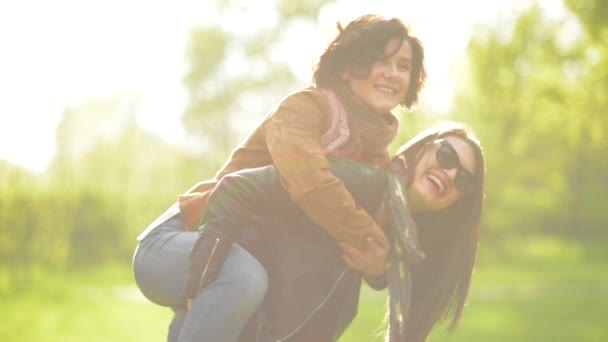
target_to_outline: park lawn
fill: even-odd
[[[430,337],[430,342],[455,341],[608,341],[608,329],[605,322],[608,315],[608,275],[606,262],[580,262],[570,265],[568,260],[547,263],[532,260],[516,265],[503,264],[494,261],[480,264],[476,272],[469,300],[461,326],[453,335],[446,335],[440,327]],[[114,266],[79,272],[55,273],[37,277],[30,290],[14,293],[1,293],[0,314],[3,318],[0,327],[0,341],[57,341],[66,342],[77,341],[100,342],[104,341],[159,342],[166,340],[167,327],[172,315],[171,310],[149,303],[135,287],[129,266]],[[386,291],[376,292],[364,286],[358,316],[342,338],[340,342],[360,342],[383,341],[378,335],[381,331],[386,299]]]
[[[546,341],[550,342],[563,341],[608,341],[608,327],[605,322],[608,312],[608,288],[602,287],[576,285],[576,286],[526,286],[516,287],[489,287],[472,291],[461,325],[454,333],[447,335],[445,325],[435,330],[429,339],[430,342],[498,341]],[[374,290],[365,289],[363,293],[361,311],[358,316],[340,341],[357,342],[384,341],[377,333],[380,325],[385,302],[368,293]]]
[[[549,238],[527,238],[512,241],[513,249],[517,249],[517,253],[507,250],[508,256],[484,249],[480,250],[479,262],[475,272],[468,302],[459,328],[452,334],[446,334],[445,325],[435,329],[429,338],[429,342],[511,341],[552,342],[608,341],[608,272],[608,260],[603,242],[580,244]],[[353,342],[379,342],[384,340],[377,335],[386,305],[386,295],[364,287],[362,292],[360,312],[340,341]]]
[[[48,274],[45,278],[38,276],[33,286],[30,290],[8,296],[3,295],[0,311],[3,322],[0,326],[0,340],[5,341],[95,342],[108,341],[165,341],[164,335],[171,316],[170,310],[150,303],[139,293],[133,282],[129,266],[114,266],[87,271],[53,274]]]

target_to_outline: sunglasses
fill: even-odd
[[[457,171],[454,182],[456,188],[463,194],[467,194],[475,190],[476,186],[476,179],[471,173],[462,166],[458,153],[452,145],[446,139],[439,139],[434,142],[439,144],[439,147],[436,153],[436,159],[440,167],[446,170],[457,169]]]

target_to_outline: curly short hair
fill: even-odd
[[[407,27],[397,18],[388,19],[378,15],[368,14],[351,21],[345,28],[338,22],[337,26],[339,33],[322,54],[314,69],[313,81],[317,87],[332,87],[338,83],[343,72],[347,71],[363,78],[367,76],[374,62],[387,57],[385,50],[388,43],[392,38],[399,38],[402,42],[393,53],[397,52],[403,42],[407,40],[412,50],[412,64],[410,84],[402,104],[408,108],[417,103],[419,93],[424,84],[426,73],[424,65],[424,50],[421,42],[416,38],[410,35]]]

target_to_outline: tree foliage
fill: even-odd
[[[246,35],[231,32],[229,28],[222,25],[198,28],[192,32],[187,55],[189,69],[184,81],[190,95],[190,102],[182,120],[187,132],[195,138],[205,155],[212,158],[225,158],[246,133],[236,129],[236,127],[252,127],[260,121],[268,110],[282,97],[286,95],[286,89],[295,89],[294,76],[286,61],[276,62],[270,57],[280,40],[282,34],[295,20],[314,21],[324,1],[296,2],[283,0],[277,2],[274,9],[279,17],[275,26],[265,29],[251,28],[252,33]],[[240,1],[227,1],[220,8],[220,15],[228,11],[246,11]]]
[[[584,16],[564,18],[558,21],[548,20],[539,6],[533,6],[512,23],[499,23],[496,27],[479,29],[470,42],[467,74],[462,75],[465,86],[461,88],[456,103],[456,117],[473,125],[479,134],[485,147],[488,168],[486,224],[492,230],[507,233],[561,232],[567,234],[598,233],[607,220],[599,209],[608,205],[606,198],[598,189],[606,182],[605,170],[608,165],[608,156],[603,152],[608,125],[608,118],[605,114],[607,82],[605,77],[608,66],[605,61],[606,51],[589,33],[596,30],[582,30],[581,27],[596,28],[596,13],[591,17]],[[605,10],[602,18],[608,19]]]
[[[279,14],[278,27],[265,29],[250,35],[240,35],[219,24],[199,28],[191,33],[189,48],[186,54],[190,67],[183,80],[190,94],[190,103],[182,118],[186,129],[201,148],[198,155],[163,142],[160,138],[141,130],[136,123],[137,102],[132,99],[93,100],[78,106],[66,108],[56,131],[56,155],[47,172],[41,176],[33,175],[7,164],[0,164],[0,182],[3,186],[0,192],[0,228],[0,279],[9,279],[9,283],[0,286],[12,289],[23,287],[31,281],[37,268],[58,269],[89,266],[109,262],[129,263],[136,243],[135,236],[194,183],[211,177],[244,134],[234,129],[254,117],[256,123],[289,87],[293,87],[293,75],[285,63],[274,63],[269,57],[284,28],[293,20],[311,20],[316,17],[322,2],[317,1],[295,6],[288,1],[274,4]],[[238,10],[244,5],[238,1],[217,1],[222,12]],[[259,99],[257,109],[249,105]]]
[[[177,196],[197,181],[211,177],[221,163],[197,158],[145,131],[136,126],[134,118],[136,106],[124,106],[124,101],[114,99],[106,101],[96,100],[78,107],[66,109],[57,130],[57,153],[46,174],[39,176],[30,174],[10,165],[0,165],[0,179],[2,186],[0,193],[0,226],[2,230],[0,237],[0,276],[10,281],[2,286],[11,290],[28,287],[39,269],[63,269],[89,267],[110,262],[128,264],[137,242],[135,238],[151,221],[176,200]]]
[[[47,173],[41,176],[31,174],[5,163],[0,163],[0,280],[9,279],[8,288],[23,286],[39,268],[55,269],[90,266],[111,261],[129,263],[139,232],[195,182],[210,178],[249,129],[242,131],[238,127],[253,127],[273,105],[291,89],[299,88],[286,61],[278,63],[272,56],[284,32],[297,23],[311,23],[317,18],[324,1],[295,2],[286,0],[275,2],[276,26],[245,34],[235,32],[221,23],[192,31],[187,56],[189,68],[183,79],[191,99],[182,120],[186,130],[200,148],[195,156],[139,128],[136,123],[137,101],[121,99],[99,100],[66,109],[57,131],[57,153]],[[545,233],[597,237],[608,223],[606,188],[608,181],[608,155],[605,151],[608,131],[608,6],[601,0],[566,1],[570,12],[558,20],[548,18],[540,7],[531,7],[512,22],[500,22],[493,26],[480,28],[471,39],[468,49],[468,64],[461,77],[453,115],[444,118],[416,112],[401,112],[401,131],[391,151],[419,131],[442,119],[456,119],[470,124],[482,140],[487,160],[487,202],[484,232],[497,236]],[[219,0],[220,14],[243,9],[243,1]],[[499,244],[502,239],[494,239],[491,244]]]

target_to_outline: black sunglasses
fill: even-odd
[[[463,194],[467,194],[475,190],[476,184],[476,178],[469,171],[463,168],[458,154],[452,145],[446,139],[439,139],[434,142],[439,144],[439,147],[436,153],[436,158],[439,166],[446,170],[457,169],[457,171],[454,182],[456,188]]]

